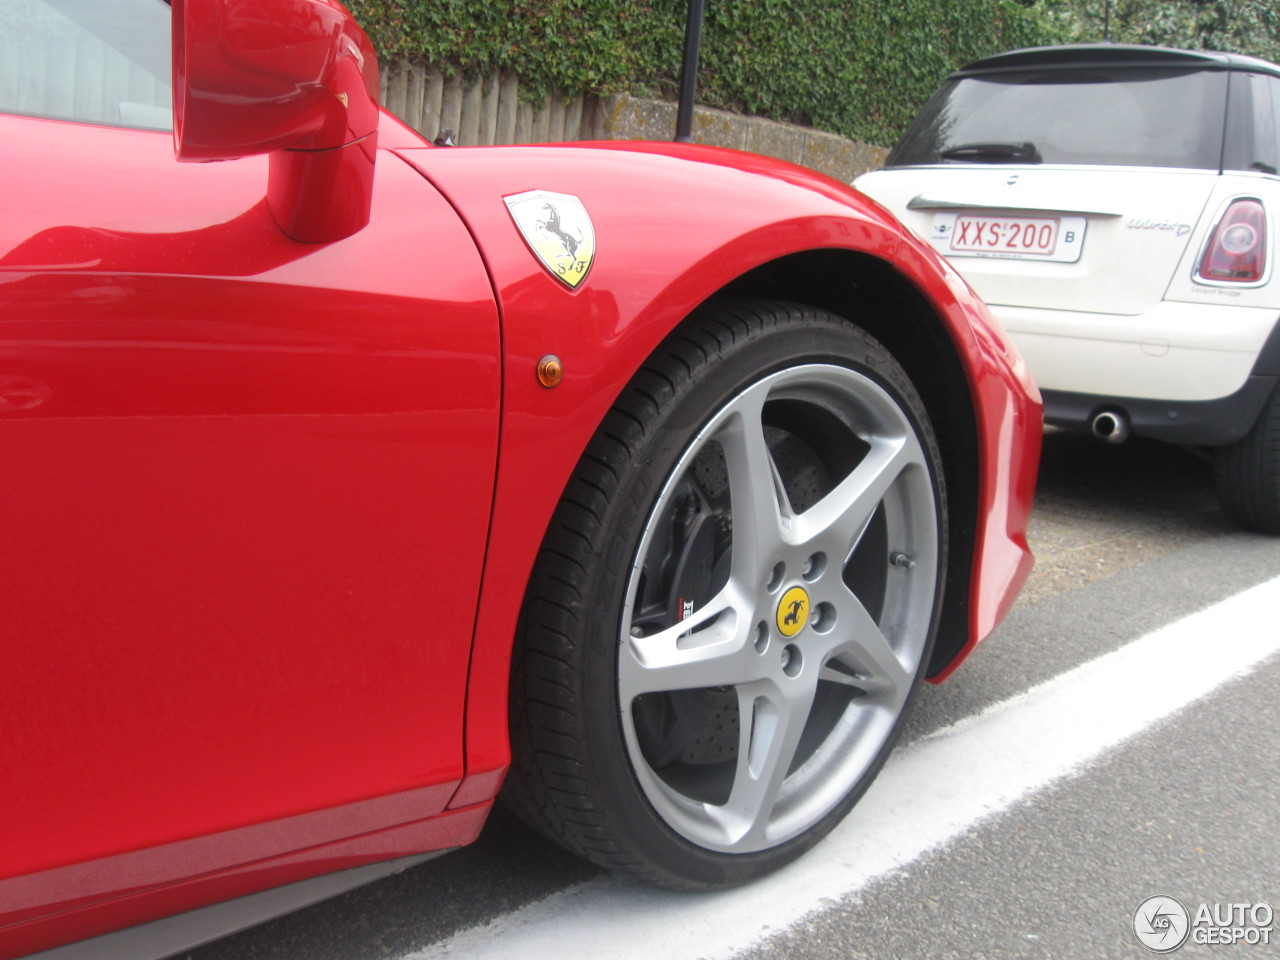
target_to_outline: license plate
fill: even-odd
[[[1077,262],[1081,257],[1086,224],[1086,218],[1079,216],[1051,217],[1029,217],[976,215],[965,213],[939,213],[934,216],[929,240],[935,248],[947,256],[967,256],[1012,259],[1031,259],[1055,262]]]

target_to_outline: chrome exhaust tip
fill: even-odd
[[[1130,436],[1130,427],[1128,417],[1123,411],[1115,410],[1104,410],[1095,415],[1091,422],[1091,431],[1095,437],[1104,442],[1112,444],[1121,444]]]

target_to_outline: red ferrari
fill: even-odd
[[[685,890],[743,883],[802,854],[848,812],[884,763],[921,679],[942,680],[1001,618],[1031,567],[1025,537],[1042,426],[1039,398],[1017,353],[961,278],[878,206],[825,176],[760,157],[692,145],[606,143],[504,148],[434,148],[378,106],[378,67],[368,39],[336,0],[6,0],[0,14],[0,610],[0,956],[11,958],[90,938],[82,956],[158,957],[471,841],[499,792],[531,824],[613,872]]]

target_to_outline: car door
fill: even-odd
[[[378,157],[371,224],[345,241],[302,245],[283,236],[266,206],[267,159],[178,165],[166,125],[167,78],[145,36],[168,37],[156,10],[55,0],[14,0],[0,99],[0,637],[0,928],[75,906],[428,817],[442,810],[461,775],[463,694],[495,471],[499,399],[498,316],[480,255],[454,211],[421,176],[389,152]],[[118,13],[130,43],[114,47],[101,7]],[[26,73],[14,72],[17,46],[25,49]],[[78,23],[76,11],[97,9],[97,22]]]

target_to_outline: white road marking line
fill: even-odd
[[[824,842],[792,866],[751,886],[716,894],[678,894],[602,878],[577,886],[408,956],[404,960],[564,960],[568,958],[724,960],[949,841],[1043,787],[1080,769],[1083,765],[1256,666],[1280,649],[1280,580],[1276,578],[1203,610],[897,751],[856,809]]]

